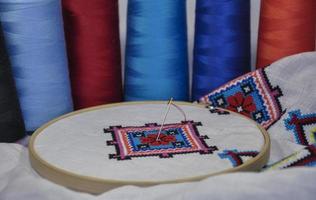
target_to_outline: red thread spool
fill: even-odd
[[[118,4],[118,0],[91,0],[87,1],[67,0],[62,0],[63,6],[64,24],[65,30],[72,87],[72,92],[75,109],[77,109],[113,102],[117,102],[122,100],[122,88],[121,67],[120,52],[119,29]]]
[[[258,39],[257,68],[262,68],[283,57],[302,52],[311,51],[315,51],[315,40],[316,18],[316,0],[262,0],[261,4],[259,32]]]

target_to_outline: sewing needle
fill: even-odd
[[[166,111],[162,122],[157,136],[156,138],[156,142],[157,141],[161,140],[159,138],[163,127],[168,114],[170,110],[173,99],[174,98],[170,98],[169,102],[168,102]]]

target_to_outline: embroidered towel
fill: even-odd
[[[302,150],[305,146],[315,144],[316,128],[316,104],[315,100],[316,96],[316,79],[316,52],[308,52],[306,53],[298,54],[284,58],[272,64],[268,67],[264,69],[259,69],[244,75],[224,85],[201,98],[199,103],[207,103],[213,106],[223,107],[230,110],[240,113],[256,121],[268,130],[272,141],[271,148],[271,155],[269,163],[273,163],[295,152]],[[315,156],[309,161],[315,160]]]

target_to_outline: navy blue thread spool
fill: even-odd
[[[196,100],[229,81],[249,71],[250,69],[250,4],[249,0],[197,0],[196,5],[195,43],[194,48],[193,81],[192,94],[193,100]]]

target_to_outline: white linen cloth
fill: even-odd
[[[311,168],[303,167],[257,173],[249,173],[241,172],[210,177],[202,181],[189,183],[161,185],[145,188],[141,188],[133,186],[125,186],[105,193],[98,196],[77,192],[58,185],[40,177],[30,166],[27,149],[21,145],[0,143],[0,200],[7,200],[73,200],[116,200],[133,199],[137,200],[166,199],[178,200],[207,199],[211,199],[215,200],[219,199],[242,200],[247,199],[266,200],[295,199],[314,200],[316,193],[315,187],[316,183],[316,168]]]

